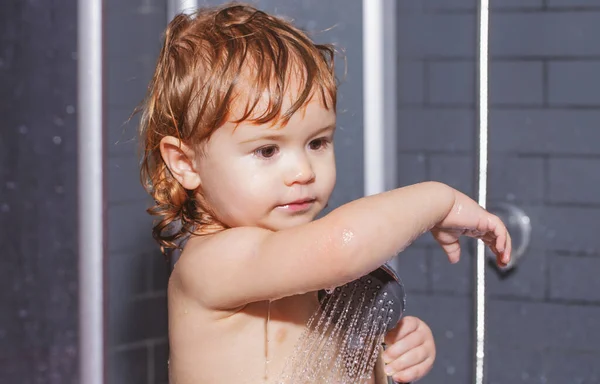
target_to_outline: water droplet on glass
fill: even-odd
[[[12,181],[8,181],[7,183],[6,181],[6,188],[9,189],[13,190],[16,189],[16,183]]]
[[[56,126],[63,126],[64,124],[64,120],[62,118],[58,117],[54,117],[53,121]]]
[[[445,334],[446,338],[451,339],[454,337],[454,333],[451,331],[449,330],[445,332]]]
[[[19,126],[18,130],[20,134],[27,134],[28,132],[28,128],[24,125],[20,125],[22,126]]]
[[[6,203],[2,203],[4,204],[0,205],[0,210],[4,213],[8,213],[10,210],[10,206]]]
[[[60,136],[54,136],[53,139],[53,143],[57,145],[61,144],[62,140]]]
[[[454,366],[448,366],[446,369],[446,371],[448,375],[452,375],[454,374],[456,370]]]
[[[69,114],[73,114],[75,111],[75,107],[71,105],[67,105],[66,108],[66,113]]]

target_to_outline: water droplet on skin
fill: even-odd
[[[272,300],[268,300],[267,307],[267,315],[265,323],[265,356],[264,375],[264,379],[268,381],[269,374],[270,352],[270,344],[269,329],[271,313],[271,308]]]
[[[355,236],[353,232],[347,229],[344,229],[342,233],[342,243],[344,246],[349,244],[353,240]]]

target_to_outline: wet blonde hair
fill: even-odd
[[[141,162],[141,177],[143,185],[156,203],[147,212],[157,217],[152,234],[164,250],[177,247],[179,239],[203,225],[220,225],[203,200],[201,192],[186,190],[171,174],[160,154],[160,140],[166,136],[175,136],[188,145],[195,147],[209,139],[212,133],[228,121],[238,123],[245,121],[260,124],[275,122],[285,125],[294,113],[316,95],[326,108],[335,110],[337,86],[334,73],[334,50],[332,46],[315,44],[305,33],[287,21],[267,14],[248,5],[232,3],[221,7],[200,9],[192,15],[178,14],[168,25],[154,75],[149,85],[147,95],[141,106],[140,141],[142,147]],[[295,99],[287,110],[282,110],[282,103],[293,76],[300,84]],[[232,103],[241,99],[245,104],[244,113],[234,120],[230,113]]]

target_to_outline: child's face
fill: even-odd
[[[204,146],[204,154],[199,156],[196,164],[204,198],[219,220],[230,227],[247,226],[257,226],[274,230],[279,230],[310,222],[326,205],[334,187],[336,175],[333,141],[336,119],[335,112],[324,107],[318,98],[314,98],[307,105],[296,112],[285,127],[269,123],[262,125],[243,123],[236,126],[232,123],[227,123],[213,134]],[[283,110],[290,106],[284,102]]]

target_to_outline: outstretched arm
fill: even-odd
[[[427,230],[436,229],[434,235],[447,251],[452,261],[458,261],[457,236],[463,234],[486,238],[504,249],[507,239],[506,230],[502,223],[466,196],[441,183],[427,182],[356,200],[335,210],[323,218],[308,224],[276,232],[255,228],[234,228],[188,245],[178,264],[183,286],[207,306],[228,309],[256,301],[279,298],[344,284],[372,271],[404,249]]]

